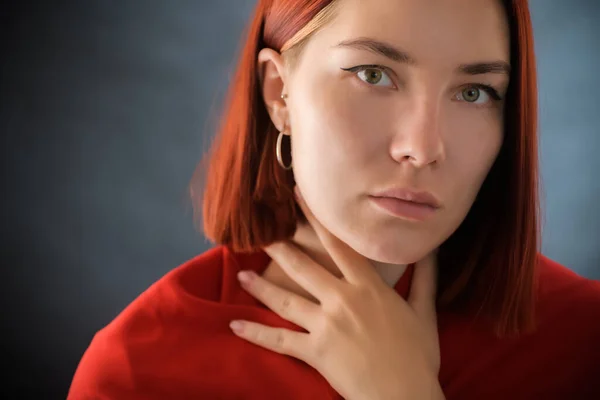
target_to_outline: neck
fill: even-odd
[[[299,225],[294,236],[290,241],[314,260],[320,265],[335,276],[341,278],[342,274],[320,242],[313,229],[307,225]],[[289,277],[278,264],[271,260],[263,274],[263,278],[285,289],[316,302],[316,299]],[[372,265],[388,286],[393,287],[403,275],[406,269],[406,265],[402,264],[391,264],[370,260]]]

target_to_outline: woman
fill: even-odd
[[[545,399],[600,399],[600,284],[583,278],[539,254],[535,65],[530,17],[526,0],[472,0],[427,2],[414,0],[260,0],[253,18],[220,130],[209,156],[203,193],[204,233],[219,246],[185,263],[159,280],[94,337],[75,374],[68,399]]]

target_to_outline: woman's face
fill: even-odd
[[[510,77],[501,64],[509,64],[509,36],[508,25],[501,2],[496,0],[341,0],[337,16],[308,41],[297,64],[285,82],[292,144],[293,170],[296,181],[308,206],[326,228],[361,254],[376,261],[391,263],[409,263],[417,261],[439,246],[458,228],[470,209],[484,180],[496,158],[503,140],[503,101]],[[376,205],[371,196],[390,188],[406,188],[432,193],[442,205],[426,219],[419,221],[396,216]]]

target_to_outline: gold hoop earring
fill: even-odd
[[[283,161],[282,157],[282,153],[281,149],[282,141],[284,135],[284,131],[281,131],[278,136],[277,138],[276,147],[276,157],[279,164],[284,170],[290,170],[292,167],[292,162],[290,162],[289,166],[286,166]],[[290,139],[291,141],[291,136]]]

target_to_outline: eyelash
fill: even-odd
[[[491,98],[493,100],[497,102],[501,101],[502,97],[499,95],[498,91],[491,86],[486,84],[477,83],[473,83],[462,86],[465,88],[475,88],[484,90]],[[349,68],[340,68],[344,71],[352,73],[356,73],[362,71],[370,69],[375,69],[386,73],[390,72],[388,68],[380,65],[374,64],[368,65],[361,65]]]

